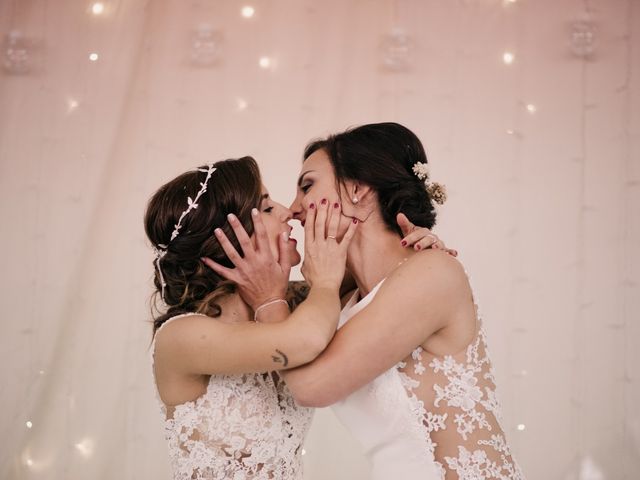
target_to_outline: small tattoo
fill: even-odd
[[[285,353],[277,349],[276,348],[276,353],[277,351],[278,355],[272,355],[272,358],[275,363],[282,363],[285,368],[288,364],[288,358]]]

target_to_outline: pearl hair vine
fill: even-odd
[[[424,182],[427,191],[429,195],[437,204],[442,205],[447,199],[446,187],[439,183],[430,181],[430,174],[428,165],[422,162],[418,162],[412,166],[413,173]]]
[[[169,241],[167,244],[159,244],[153,247],[155,255],[155,262],[160,279],[161,287],[161,296],[162,300],[166,305],[165,298],[165,294],[166,282],[163,275],[160,262],[163,257],[167,254],[169,244],[178,236],[182,227],[182,221],[190,212],[198,207],[198,201],[203,194],[207,191],[208,182],[217,168],[211,164],[206,168],[199,168],[196,170],[207,174],[205,180],[200,183],[200,189],[195,198],[187,197],[187,207],[180,216],[178,221],[175,225]]]

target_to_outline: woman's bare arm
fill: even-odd
[[[300,405],[321,407],[329,405],[346,397],[401,361],[430,336],[447,325],[450,320],[458,315],[462,305],[467,313],[469,305],[462,299],[470,292],[466,276],[462,267],[453,257],[441,251],[424,251],[398,269],[385,282],[369,305],[353,317],[336,334],[327,349],[311,363],[284,373],[285,381]]]

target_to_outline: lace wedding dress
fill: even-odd
[[[274,374],[266,374],[216,375],[211,376],[205,393],[195,400],[173,407],[168,407],[162,403],[158,394],[164,420],[165,435],[168,443],[174,480],[302,480],[302,445],[312,418],[312,409],[297,406],[283,381]],[[177,319],[186,315],[178,315],[163,324],[160,328]],[[152,353],[155,348],[155,342],[152,346]]]
[[[432,355],[418,347],[402,362],[332,407],[335,413],[348,430],[360,441],[372,467],[372,479],[379,480],[394,478],[408,480],[458,479],[463,480],[523,480],[524,478],[509,449],[500,422],[500,409],[496,396],[495,378],[487,352],[484,332],[478,315],[478,335],[467,348],[458,354],[441,357]],[[381,286],[382,282],[357,304],[358,292],[354,294],[341,313],[340,327],[370,303]]]

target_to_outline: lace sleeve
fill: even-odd
[[[307,297],[310,289],[309,285],[304,281],[289,281],[288,287],[286,295],[286,299],[292,312],[294,310],[295,310],[300,303],[304,301]]]

